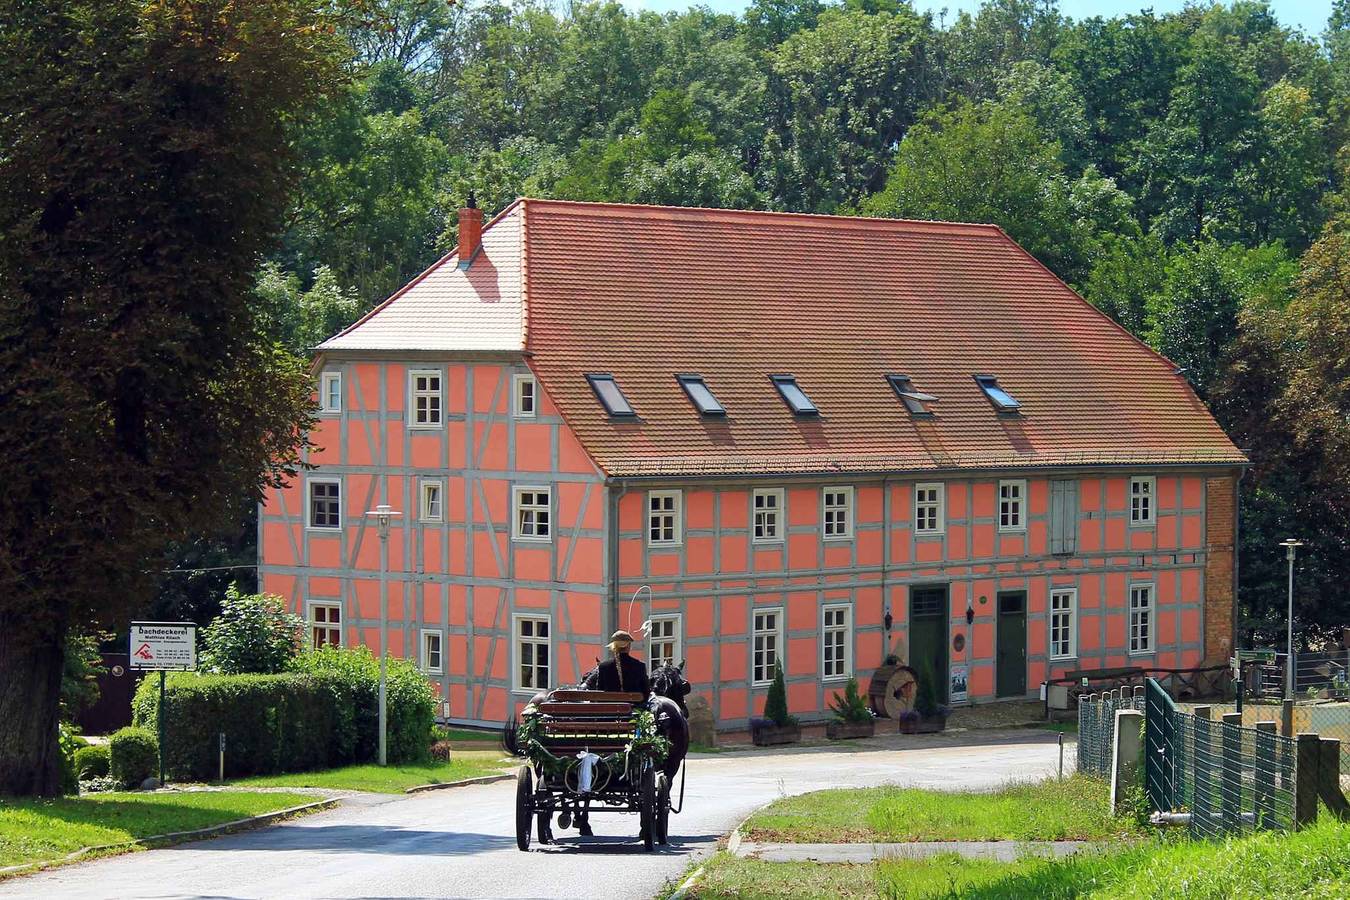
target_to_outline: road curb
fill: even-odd
[[[446,783],[439,783],[413,786],[405,789],[405,793],[410,794],[468,786],[482,784],[489,784],[515,778],[514,774],[502,774],[500,775],[485,776]]]
[[[124,842],[84,847],[61,858],[0,868],[0,880],[78,861],[87,855],[109,851],[129,850],[142,847],[149,848],[169,846],[230,833],[248,831],[267,826],[282,820],[334,808],[340,803],[340,798],[328,798],[318,801],[199,829],[153,835]]]
[[[686,878],[666,900],[684,900],[696,886],[704,871],[704,866],[700,866]]]

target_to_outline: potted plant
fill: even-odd
[[[835,693],[830,705],[835,718],[826,725],[826,736],[833,740],[866,737],[873,736],[875,729],[875,718],[870,708],[868,699],[861,695],[856,677],[851,676],[848,680],[843,694]]]
[[[937,697],[936,676],[930,664],[924,663],[917,671],[917,682],[914,708],[901,714],[899,721],[900,732],[908,734],[931,733],[943,731],[950,709],[939,703]]]
[[[775,663],[775,674],[766,697],[764,709],[764,717],[751,719],[751,735],[753,743],[758,746],[767,746],[791,743],[800,741],[800,726],[796,718],[788,713],[785,681],[780,660]]]

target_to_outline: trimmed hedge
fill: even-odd
[[[74,757],[74,767],[79,780],[84,781],[96,778],[107,777],[110,773],[110,747],[106,744],[99,744],[82,747],[76,750]]]
[[[226,734],[226,777],[235,777],[323,768],[375,760],[377,749],[378,662],[364,649],[326,649],[297,656],[297,671],[273,675],[233,675],[171,674],[167,681],[165,756],[167,774],[174,779],[208,781],[218,777],[219,733]],[[434,713],[434,696],[424,676],[404,660],[389,660],[387,699],[390,719],[389,756],[391,763],[426,759]],[[153,725],[157,719],[158,685],[143,681],[132,703],[135,723]]]
[[[118,730],[109,739],[109,759],[111,776],[125,787],[138,788],[148,778],[158,773],[158,748],[154,733],[144,728],[131,726]]]
[[[218,734],[226,734],[226,776],[243,776],[325,767],[335,764],[333,742],[335,712],[329,696],[316,679],[296,674],[266,675],[204,675],[176,673],[169,676],[165,694],[165,774],[179,780],[209,781],[218,778],[219,747]],[[155,726],[159,697],[157,684],[146,678],[133,699],[133,721],[138,725]]]

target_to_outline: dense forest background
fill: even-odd
[[[260,267],[257,281],[276,339],[301,353],[379,302],[455,242],[455,211],[472,191],[489,216],[519,195],[995,222],[1098,307],[1177,362],[1254,464],[1242,483],[1240,642],[1261,645],[1284,632],[1284,537],[1308,541],[1299,569],[1297,623],[1311,644],[1350,622],[1350,203],[1342,151],[1350,135],[1350,0],[1338,0],[1322,36],[1289,29],[1261,2],[1192,6],[1176,14],[1069,20],[1048,0],[989,0],[977,12],[941,22],[897,0],[756,0],[743,14],[631,12],[615,2],[571,4],[378,0],[348,35],[354,51],[349,89],[302,132],[302,190],[290,211],[282,247]],[[206,618],[236,569],[170,574],[157,603],[159,614]],[[244,509],[236,537],[172,548],[167,564],[178,569],[246,565],[254,560],[252,512]]]

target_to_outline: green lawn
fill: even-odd
[[[500,744],[502,733],[498,730],[479,730],[451,727],[448,731],[448,738],[453,744],[459,742],[487,742]]]
[[[1139,832],[1136,822],[1107,815],[1108,789],[1104,783],[1076,775],[1065,780],[1010,785],[991,793],[966,792],[952,793],[890,787],[822,791],[780,800],[752,817],[745,827],[746,837],[754,841],[813,843],[820,842],[895,842],[955,840],[1104,840]]]
[[[165,833],[197,829],[312,802],[314,797],[285,793],[229,792],[110,793],[49,800],[22,800],[0,799],[0,867],[58,859],[84,847],[123,842]]]
[[[723,851],[709,860],[693,897],[703,900],[723,898],[887,898],[933,898],[1074,900],[1191,900],[1333,898],[1350,897],[1350,825],[1324,819],[1314,828],[1291,835],[1268,833],[1225,842],[1201,843],[1179,838],[1149,841],[1121,851],[1082,855],[1063,860],[1027,859],[1012,863],[962,859],[950,854],[919,861],[895,861],[866,865],[776,863],[739,859]]]
[[[370,764],[357,765],[327,770],[260,776],[236,780],[233,784],[245,786],[289,787],[305,787],[392,793],[401,793],[407,788],[420,785],[446,783],[501,773],[512,762],[497,751],[460,751],[453,753],[450,763],[424,763],[381,766]]]

